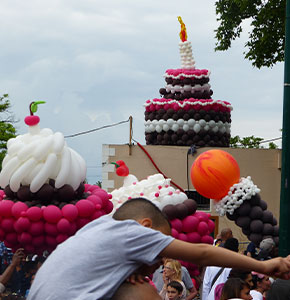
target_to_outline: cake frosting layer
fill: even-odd
[[[193,68],[191,69],[182,68],[178,69],[167,69],[164,75],[165,78],[181,79],[190,78],[194,78],[198,79],[205,78],[209,78],[210,74],[210,71],[206,69],[197,69]]]

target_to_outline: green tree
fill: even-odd
[[[245,58],[250,60],[253,66],[260,68],[263,66],[271,67],[276,63],[284,60],[285,28],[286,0],[217,0],[215,3],[217,19],[220,23],[218,27],[215,31],[217,40],[215,50],[225,51],[231,47],[231,42],[240,37],[242,30],[242,22],[247,19],[251,20],[251,30],[249,33],[249,38],[245,44],[246,51],[244,52]]]
[[[8,94],[4,94],[3,96],[0,96],[0,111],[1,115],[0,122],[0,169],[2,169],[2,162],[6,153],[7,147],[7,141],[11,138],[15,137],[16,131],[16,130],[13,125],[15,121],[13,114],[9,111],[11,105]]]
[[[231,137],[230,140],[230,147],[237,148],[264,148],[261,144],[264,140],[263,138],[252,136],[240,138],[237,134],[237,136]],[[277,149],[278,147],[275,143],[271,142],[270,141],[268,148],[271,149]]]

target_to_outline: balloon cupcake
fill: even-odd
[[[261,199],[259,194],[260,190],[253,182],[250,177],[244,178],[240,178],[240,172],[238,164],[230,154],[221,150],[210,150],[201,154],[194,162],[191,169],[191,176],[192,182],[198,193],[205,197],[215,200],[215,207],[220,216],[226,215],[228,219],[234,221],[242,230],[249,240],[258,245],[264,238],[271,237],[275,242],[277,246],[279,242],[279,229],[276,219],[271,212],[267,210],[267,203]]]
[[[40,118],[34,114],[37,110],[39,104],[45,103],[40,101],[30,103],[30,115],[25,118],[25,122],[28,127],[28,133],[9,140],[7,144],[7,154],[3,161],[0,176],[0,186],[5,190],[0,192],[0,240],[4,241],[6,246],[15,250],[22,246],[28,253],[40,253],[46,250],[51,251],[59,244],[75,233],[79,229],[89,222],[112,211],[113,205],[110,200],[111,196],[107,192],[96,186],[83,183],[86,177],[86,165],[84,159],[75,151],[67,146],[62,133],[58,132],[54,133],[48,128],[41,129],[39,125]]]
[[[171,179],[165,177],[161,174],[156,174],[148,176],[147,178],[140,181],[133,175],[129,173],[129,169],[123,161],[118,161],[115,163],[116,167],[116,175],[124,177],[124,182],[123,186],[112,191],[112,201],[114,204],[114,209],[118,209],[119,206],[126,201],[132,198],[139,197],[143,197],[151,201],[162,210],[163,213],[166,214],[172,226],[172,234],[175,238],[193,243],[205,243],[212,244],[214,239],[209,235],[214,231],[215,226],[214,222],[210,219],[210,215],[204,212],[197,211],[197,205],[195,200],[189,199],[185,193],[177,189],[173,188],[170,184]],[[185,262],[180,262],[187,267],[191,275],[195,276],[199,275],[199,270],[197,266],[193,264]]]

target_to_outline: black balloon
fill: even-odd
[[[74,197],[75,193],[73,189],[70,185],[66,184],[58,190],[58,197],[61,203],[61,201],[67,202],[71,201]]]
[[[250,229],[253,233],[261,233],[263,230],[263,222],[260,220],[253,220],[252,222],[251,220]]]
[[[260,203],[261,208],[264,210],[268,209],[267,208],[267,203],[263,200],[261,200]]]
[[[272,236],[274,229],[273,225],[269,223],[265,223],[263,227],[263,233],[264,235],[268,235]]]
[[[186,200],[182,203],[187,207],[188,211],[188,215],[191,215],[195,213],[197,208],[197,204],[195,200],[191,199],[187,199],[189,200]]]
[[[262,219],[263,215],[263,211],[261,207],[259,206],[253,206],[250,212],[250,214],[249,214],[251,219]]]
[[[237,211],[237,215],[238,214],[241,216],[245,216],[249,215],[249,214],[251,210],[251,206],[249,202],[248,201],[244,201],[242,205],[235,211]]]
[[[78,197],[82,197],[83,194],[85,190],[85,186],[84,183],[80,183],[80,184],[77,190],[76,189],[76,193]]]
[[[182,203],[178,204],[175,207],[176,213],[176,217],[180,219],[184,219],[187,215],[188,217],[188,209],[186,205]]]
[[[277,219],[274,217],[273,216],[273,220],[272,224],[273,226],[277,225]]]
[[[273,228],[273,236],[279,236],[279,226],[277,225],[276,224]]]
[[[259,206],[260,204],[261,199],[259,194],[255,194],[257,195],[252,196],[250,200],[249,200],[251,205],[254,206]]]
[[[23,202],[31,200],[31,198],[32,194],[31,194],[29,186],[21,186],[18,191],[17,194],[17,198],[21,201]]]
[[[170,205],[166,205],[162,210],[163,213],[171,220],[175,219],[176,217],[175,210],[175,206],[171,204]]]
[[[247,236],[251,234],[251,230],[249,229],[242,228],[242,230],[243,234]]]
[[[255,245],[259,246],[259,245],[263,238],[262,234],[255,233],[251,233],[248,237],[250,241],[252,241]]]
[[[239,216],[236,220],[235,222],[237,226],[238,225],[240,227],[245,228],[245,229],[249,227],[250,225],[251,220],[250,217],[246,216]]]
[[[7,198],[13,199],[15,197],[15,193],[11,190],[9,185],[7,185],[4,189],[5,194]]]
[[[279,244],[279,236],[275,236],[274,238],[273,236],[273,239],[277,247]]]
[[[272,223],[273,221],[273,216],[272,212],[271,212],[267,210],[265,210],[264,212],[263,210],[263,215],[262,219],[264,223]]]
[[[234,221],[240,216],[234,211],[233,214],[231,214],[227,212],[226,215],[229,220]]]
[[[36,198],[40,200],[40,201],[45,203],[49,202],[52,198],[54,193],[54,189],[51,185],[47,184],[44,184],[39,190],[36,194]]]

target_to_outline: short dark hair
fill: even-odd
[[[241,294],[241,291],[246,287],[250,289],[250,286],[244,281],[239,278],[229,278],[225,283],[223,287],[222,292],[220,299],[221,300],[225,300],[235,298],[240,298]]]
[[[237,252],[239,251],[239,241],[235,238],[230,238],[225,241],[224,248],[225,248],[232,251]]]
[[[251,273],[250,271],[247,271],[239,269],[234,268],[232,269],[231,270],[229,274],[228,279],[231,278],[240,278],[240,279],[245,281],[247,278]]]
[[[181,292],[182,294],[183,288],[183,287],[180,282],[176,281],[172,281],[168,283],[167,286],[167,287],[169,286],[177,290],[179,295]]]
[[[152,221],[152,228],[158,228],[163,226],[167,226],[171,227],[170,223],[167,217],[155,204],[148,200],[140,197],[141,198],[135,198],[128,200],[121,205],[113,215],[114,220],[125,220],[129,219],[138,220],[142,218],[150,218]]]

